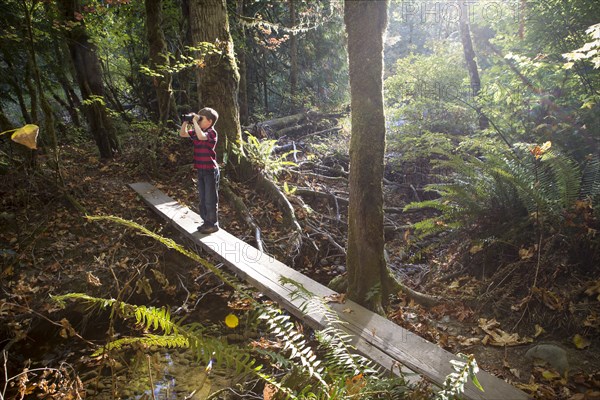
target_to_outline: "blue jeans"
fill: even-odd
[[[218,225],[218,192],[220,176],[220,172],[218,168],[211,170],[204,170],[198,169],[198,182],[199,204],[200,215],[204,222],[209,225]]]

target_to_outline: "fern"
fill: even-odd
[[[479,370],[477,363],[473,355],[466,355],[459,353],[457,356],[461,358],[461,360],[451,360],[452,367],[454,372],[449,374],[446,378],[442,389],[436,396],[436,400],[448,400],[460,398],[460,396],[464,391],[464,385],[468,382],[469,378],[477,388],[483,392],[484,389],[479,382],[476,375]]]
[[[92,354],[92,357],[96,357],[115,350],[121,350],[125,347],[130,347],[136,344],[146,347],[153,346],[167,348],[185,348],[189,347],[189,341],[185,336],[176,334],[172,335],[160,335],[146,334],[140,337],[127,337],[118,339],[108,343],[103,347],[99,349]]]
[[[266,374],[258,373],[263,368],[252,356],[249,351],[226,343],[221,340],[205,336],[202,331],[197,325],[181,326],[172,320],[167,309],[133,305],[111,299],[96,298],[85,294],[77,293],[71,293],[64,295],[52,297],[55,301],[64,306],[67,299],[80,300],[103,308],[114,307],[118,310],[117,315],[125,319],[135,318],[135,323],[143,328],[163,332],[163,335],[146,334],[140,337],[121,338],[108,343],[104,349],[98,350],[94,354],[102,354],[113,349],[118,350],[135,343],[165,347],[187,347],[195,353],[197,360],[203,360],[206,364],[215,354],[221,365],[241,376],[249,374],[257,375],[264,379],[271,380]]]
[[[339,318],[339,315],[320,298],[316,296],[299,283],[289,278],[282,277],[280,280],[283,284],[289,284],[295,287],[290,295],[292,299],[304,299],[300,309],[307,315],[316,314],[322,316],[325,320],[324,324],[326,328],[315,332],[315,336],[321,348],[325,351],[324,359],[327,370],[333,375],[352,376],[363,374],[367,374],[377,376],[380,372],[372,361],[356,353],[356,348],[352,345],[353,337],[340,327],[346,323]]]
[[[583,173],[575,161],[556,150],[546,150],[544,154],[537,157],[532,154],[532,144],[517,143],[512,149],[488,148],[479,156],[468,154],[449,154],[445,160],[437,160],[437,167],[452,170],[452,175],[443,183],[427,185],[427,189],[439,193],[439,199],[409,204],[404,209],[429,207],[440,211],[441,216],[422,221],[415,226],[421,234],[433,233],[443,229],[467,228],[488,229],[495,229],[502,226],[498,221],[505,221],[508,226],[521,220],[526,221],[530,216],[534,216],[535,220],[554,225],[559,229],[564,220],[564,212],[574,207],[576,201],[587,194],[600,193],[600,162],[591,160]]]
[[[288,315],[284,314],[280,310],[268,307],[264,307],[263,314],[258,318],[265,322],[270,332],[278,338],[283,344],[283,350],[288,352],[287,356],[291,362],[297,360],[300,362],[300,369],[308,374],[309,377],[317,379],[324,389],[329,387],[323,377],[324,369],[321,365],[321,361],[317,360],[317,356],[312,349],[303,334],[298,331]]]
[[[243,141],[243,139],[238,139],[238,145],[236,149],[238,156],[244,156],[259,170],[263,172],[266,176],[274,177],[286,166],[296,166],[295,162],[287,161],[287,157],[298,152],[296,149],[285,153],[277,157],[273,157],[272,155],[276,147],[277,140],[263,140],[261,141],[253,135],[247,134],[247,141]]]

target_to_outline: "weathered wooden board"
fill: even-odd
[[[315,314],[305,315],[300,309],[303,300],[292,299],[291,294],[294,288],[279,281],[281,277],[289,278],[301,284],[317,296],[332,296],[335,292],[289,267],[221,229],[217,232],[209,235],[203,235],[196,231],[202,221],[198,214],[183,206],[150,184],[143,182],[130,185],[158,214],[172,223],[175,228],[223,263],[234,273],[277,302],[290,313],[301,319],[315,329],[322,329],[327,323],[323,315]],[[355,337],[354,345],[362,353],[396,374],[402,369],[407,372],[406,368],[419,374],[438,385],[442,385],[445,378],[452,370],[450,361],[456,358],[453,354],[409,331],[351,301],[342,304],[334,303],[330,304],[344,323],[343,328]],[[495,400],[516,400],[529,398],[526,394],[504,381],[484,371],[479,371],[478,378],[486,392],[481,392],[470,383],[466,386],[464,397],[468,399]]]

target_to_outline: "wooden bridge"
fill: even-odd
[[[317,296],[324,297],[337,293],[278,261],[221,229],[217,232],[209,235],[202,235],[196,230],[202,221],[199,215],[179,203],[148,183],[141,182],[130,185],[142,198],[150,206],[184,235],[221,262],[239,277],[245,280],[276,302],[283,308],[315,329],[323,329],[326,324],[324,316],[316,314],[305,315],[300,309],[302,299],[292,300],[291,293],[295,288],[281,284],[280,278],[285,277],[300,283]],[[415,372],[437,385],[442,386],[446,376],[453,372],[450,361],[457,358],[451,353],[411,332],[351,301],[346,301],[342,304],[331,303],[331,307],[345,324],[341,327],[354,337],[354,345],[358,351],[395,374],[407,373],[415,376]],[[465,387],[464,399],[496,400],[516,400],[529,398],[526,394],[504,381],[484,371],[480,371],[476,376],[486,392],[482,392],[469,382]]]

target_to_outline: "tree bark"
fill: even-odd
[[[351,117],[352,131],[350,147],[350,194],[348,214],[348,254],[347,258],[348,280],[348,297],[353,300],[376,312],[383,313],[383,303],[387,297],[391,276],[384,258],[383,195],[384,152],[385,144],[385,123],[383,107],[383,36],[387,23],[388,1],[354,1],[346,0],[344,15],[347,33],[351,98]]]
[[[296,34],[292,32],[290,35],[290,96],[291,113],[298,111],[297,96],[298,72],[298,53],[297,38]],[[289,0],[290,23],[293,30],[296,24],[296,9],[295,0]]]
[[[153,78],[153,83],[156,93],[158,105],[158,120],[160,124],[164,126],[168,120],[175,117],[174,101],[172,87],[172,76],[168,69],[170,63],[167,46],[162,26],[162,0],[145,0],[147,38],[149,45],[150,69],[158,75]]]
[[[107,112],[104,96],[104,86],[102,80],[101,69],[95,46],[87,33],[84,21],[78,18],[82,13],[82,7],[81,0],[61,0],[60,2],[65,20],[74,27],[66,33],[72,61],[75,69],[77,81],[83,98],[83,110],[91,132],[94,138],[102,159],[110,159],[119,148],[116,130]]]
[[[239,82],[240,78],[235,58],[232,39],[230,34],[227,10],[225,0],[190,0],[190,24],[193,46],[198,48],[201,43],[210,43],[218,49],[217,54],[204,54],[199,56],[203,58],[203,67],[198,67],[196,72],[199,103],[200,108],[205,107],[213,108],[220,114],[216,130],[220,133],[216,151],[223,157],[233,159],[229,153],[241,138],[241,132],[238,99]]]
[[[242,126],[248,124],[249,116],[249,103],[248,96],[249,98],[248,87],[248,67],[246,59],[246,51],[242,51],[237,54],[240,74],[239,93],[238,100],[239,98],[240,118],[240,122]],[[244,15],[244,0],[237,0],[237,11],[238,15]],[[241,38],[241,42],[245,44],[247,40],[244,27],[240,25],[239,32]]]
[[[25,100],[25,98],[21,84],[19,82],[19,75],[16,70],[12,57],[11,53],[6,49],[1,49],[3,55],[3,59],[7,66],[10,72],[7,77],[7,81],[13,90],[13,94],[17,97],[21,114],[26,123],[32,123],[32,118],[28,110]],[[31,90],[30,85],[30,81],[26,75],[23,80],[29,83],[29,90]],[[35,97],[35,93],[32,93],[32,96]]]
[[[481,84],[476,57],[473,47],[470,29],[468,7],[463,3],[459,3],[458,6],[460,10],[459,25],[459,30],[466,64],[470,79],[470,92],[472,95],[474,101],[477,102],[477,97],[481,88]],[[478,120],[480,129],[486,129],[489,125],[487,118],[481,113],[480,107],[476,105],[476,110],[478,114]]]

